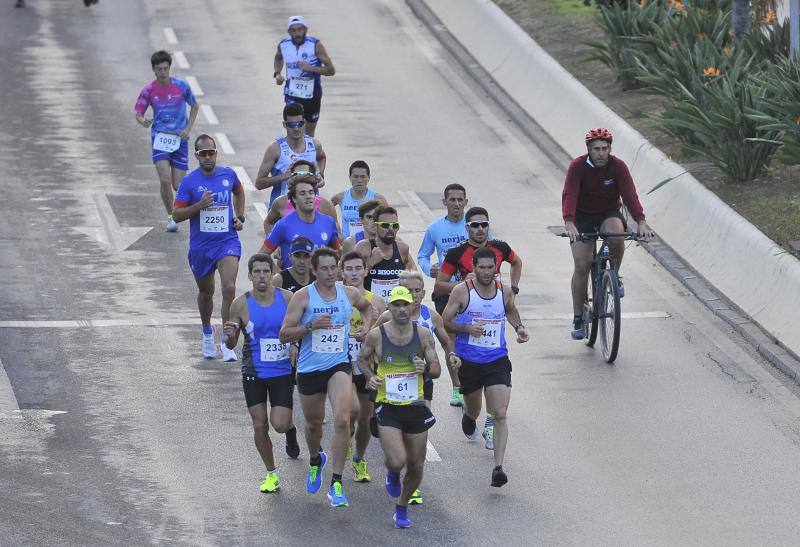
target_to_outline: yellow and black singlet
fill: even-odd
[[[392,343],[386,333],[384,325],[380,326],[382,341],[381,357],[377,364],[376,373],[383,381],[377,391],[376,403],[386,403],[394,405],[406,405],[423,401],[423,373],[416,373],[416,368],[413,362],[414,357],[424,358],[424,354],[416,324],[412,323],[413,331],[412,337],[409,343],[403,346],[398,346]]]

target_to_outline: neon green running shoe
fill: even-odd
[[[352,465],[355,473],[355,482],[371,482],[371,476],[368,471],[367,466],[367,461],[363,459],[359,461],[352,461]]]
[[[463,407],[463,396],[460,392],[460,388],[454,386],[453,390],[452,397],[450,401],[450,406],[459,407]]]
[[[412,494],[408,502],[409,505],[419,505],[423,504],[423,499],[421,493],[419,489],[416,489]]]
[[[262,493],[273,493],[279,490],[280,486],[279,479],[278,475],[276,471],[269,471],[266,475],[264,480],[259,488]]]

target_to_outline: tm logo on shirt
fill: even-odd
[[[603,185],[606,186],[613,185],[615,182],[613,178],[612,179],[608,179],[603,181]]]

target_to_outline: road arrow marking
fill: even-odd
[[[153,227],[122,227],[118,222],[105,193],[94,193],[93,198],[102,223],[102,227],[83,226],[73,228],[77,231],[99,242],[110,246],[116,251],[124,251],[150,231]]]

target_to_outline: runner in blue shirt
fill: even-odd
[[[188,260],[198,287],[198,304],[203,330],[203,356],[208,359],[216,358],[216,349],[211,321],[215,288],[214,269],[219,271],[222,293],[221,311],[223,324],[228,321],[231,304],[235,296],[235,285],[241,248],[237,232],[241,230],[244,222],[245,194],[235,172],[230,167],[216,167],[217,152],[215,140],[204,133],[195,140],[195,154],[201,166],[190,173],[182,180],[177,192],[174,204],[173,217],[177,223],[190,219],[190,231]],[[222,350],[224,361],[237,361],[235,351],[225,347],[223,338]]]
[[[369,166],[364,160],[356,160],[349,166],[349,177],[351,185],[350,189],[338,193],[331,198],[333,205],[338,205],[340,209],[342,232],[344,239],[364,231],[364,226],[359,214],[359,206],[363,203],[370,200],[378,200],[383,205],[388,205],[386,198],[381,194],[368,187],[371,175]]]
[[[464,217],[464,212],[468,203],[466,195],[466,190],[461,184],[453,183],[445,187],[442,202],[447,209],[447,215],[433,223],[426,230],[418,254],[418,264],[425,274],[435,279],[438,275],[440,265],[446,252],[451,248],[457,246],[468,238]],[[441,314],[446,306],[449,295],[445,294],[441,295],[433,294],[432,298],[437,312]],[[431,264],[430,257],[435,251],[439,261],[435,264]]]
[[[315,248],[327,246],[337,250],[341,246],[341,240],[334,219],[315,210],[315,200],[316,196],[314,184],[304,181],[298,181],[289,191],[288,196],[296,210],[277,222],[265,240],[260,251],[264,253],[273,253],[277,248],[281,248],[281,268],[285,269],[291,266],[291,256],[289,246],[296,237],[303,236],[311,240]]]
[[[152,159],[159,177],[161,188],[161,197],[168,215],[167,230],[171,232],[177,231],[177,225],[172,216],[173,202],[173,193],[188,169],[188,138],[195,121],[199,108],[188,82],[170,76],[172,58],[168,52],[162,50],[154,53],[151,57],[151,66],[157,78],[141,90],[134,109],[137,122],[142,126],[151,130],[151,143]],[[151,120],[144,117],[148,107],[154,112]],[[191,109],[188,119],[186,113],[187,104]]]

